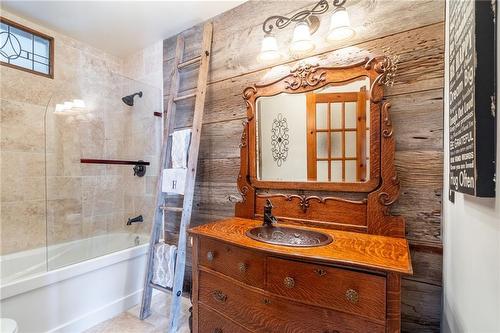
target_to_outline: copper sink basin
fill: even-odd
[[[293,247],[314,247],[327,245],[334,240],[331,236],[321,232],[290,227],[272,226],[262,226],[250,229],[246,234],[248,237],[261,242],[272,244]]]

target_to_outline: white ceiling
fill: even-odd
[[[1,6],[6,10],[27,19],[116,55],[123,56],[169,37],[245,2],[241,0],[203,1],[29,1],[1,0]]]

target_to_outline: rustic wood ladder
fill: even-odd
[[[198,158],[206,92],[212,40],[213,27],[212,22],[208,22],[204,25],[201,55],[187,61],[183,61],[184,45],[184,39],[182,35],[178,35],[174,63],[176,64],[171,80],[170,93],[166,108],[158,182],[155,196],[156,206],[150,240],[146,274],[140,313],[140,318],[145,320],[151,313],[151,306],[152,288],[164,292],[172,292],[172,298],[170,310],[170,318],[168,332],[174,333],[178,331],[186,260],[187,232],[191,218]],[[170,165],[171,156],[170,152],[172,144],[171,135],[174,131],[176,102],[189,98],[195,98],[194,114],[193,118],[191,142],[189,150],[185,188],[182,207],[170,207],[165,204],[166,196],[162,191],[162,185],[163,169]],[[154,247],[160,240],[163,221],[163,211],[182,212],[179,231],[173,288],[171,290],[152,283],[154,255]],[[179,71],[184,68],[200,62],[196,93],[178,96],[180,76]]]

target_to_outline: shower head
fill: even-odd
[[[134,97],[137,95],[142,98],[143,93],[141,92],[143,91],[138,91],[140,92],[134,93],[134,94],[123,97],[122,100],[125,104],[129,106],[133,106],[134,104]]]

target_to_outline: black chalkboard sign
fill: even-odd
[[[451,0],[449,6],[449,102],[450,178],[450,190],[481,197],[495,197],[495,182],[496,122],[495,117],[496,85],[496,47],[494,11],[495,1],[475,1]]]

